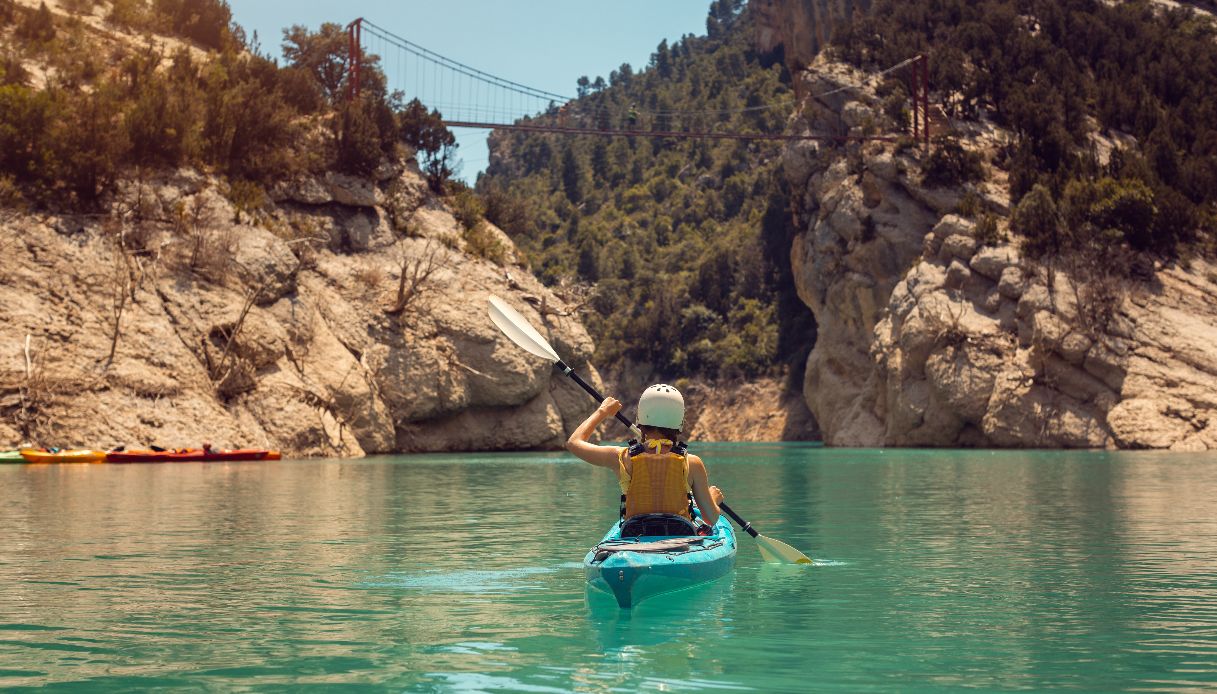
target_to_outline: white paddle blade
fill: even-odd
[[[756,539],[763,560],[770,563],[805,564],[813,564],[812,560],[796,549],[778,540],[759,534]]]
[[[492,295],[489,299],[489,316],[493,323],[513,342],[530,353],[557,363],[561,359],[547,341],[522,315],[500,298]]]

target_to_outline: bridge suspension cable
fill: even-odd
[[[757,105],[693,110],[641,108],[634,104],[607,103],[603,100],[580,99],[506,79],[436,53],[363,17],[350,24],[352,94],[358,93],[362,65],[377,66],[385,77],[387,91],[418,100],[429,109],[438,110],[446,126],[459,128],[508,129],[581,135],[715,139],[766,140],[818,139],[823,140],[891,140],[894,136],[849,137],[784,134],[784,115],[797,106],[794,97]],[[912,82],[914,127],[926,122],[928,110],[923,90],[924,57],[917,56],[879,72],[880,77],[914,64],[916,78]],[[727,117],[746,114],[759,125],[744,133],[727,130]],[[824,98],[851,88],[843,87],[810,97]]]

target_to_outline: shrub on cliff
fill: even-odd
[[[107,16],[108,21],[121,27],[136,28],[145,26],[147,19],[147,8],[144,0],[111,0],[110,10]]]
[[[153,0],[152,7],[159,28],[166,32],[189,38],[208,48],[218,51],[236,48],[236,42],[230,27],[232,19],[231,10],[226,0]]]
[[[462,236],[465,241],[465,250],[499,265],[504,265],[507,255],[507,249],[486,222],[484,215],[485,207],[474,191],[461,182],[456,181],[451,184],[452,191],[447,200],[455,217],[462,227]]]
[[[1105,177],[1097,180],[1073,180],[1066,187],[1062,196],[1062,213],[1073,247],[1105,247],[1115,244],[1127,243],[1134,251],[1152,250],[1152,234],[1157,213],[1153,192],[1145,183],[1136,179],[1116,179]]]
[[[97,199],[115,183],[124,154],[130,147],[120,127],[123,105],[119,91],[110,85],[103,85],[76,101],[66,110],[59,129],[54,132],[57,150],[54,186],[67,193],[66,207],[73,208],[84,206]]]
[[[298,124],[294,122],[295,113],[279,94],[277,78],[278,68],[267,58],[226,51],[207,65],[202,74],[201,96],[207,115],[203,128],[203,150],[207,160],[214,163],[228,176],[256,181],[266,181],[292,169],[291,146],[296,140]]]
[[[371,105],[368,99],[360,99],[340,104],[337,109],[337,166],[340,171],[359,176],[367,176],[375,171],[381,160],[382,156],[380,132],[371,112]]]
[[[28,80],[29,76],[22,63],[16,55],[6,52],[0,56],[0,86],[9,85],[24,85]]]
[[[423,159],[420,163],[427,176],[429,185],[434,192],[442,194],[446,183],[454,173],[451,165],[457,146],[455,137],[443,124],[441,114],[435,110],[429,111],[417,98],[410,101],[398,114],[398,131],[402,141],[423,155]]]
[[[1059,200],[1071,181],[1139,179],[1150,192],[1124,186],[1111,204],[1127,205],[1144,220],[1149,198],[1159,210],[1149,225],[1136,222],[1105,226],[1139,252],[1170,256],[1186,251],[1200,228],[1212,240],[1217,234],[1213,213],[1217,205],[1217,101],[1211,97],[1217,82],[1217,21],[1193,9],[1146,2],[1107,3],[1084,0],[874,0],[868,13],[857,14],[834,35],[834,48],[845,60],[875,68],[886,67],[929,50],[933,96],[947,111],[975,115],[982,111],[1017,134],[1000,165],[1008,170],[1011,198],[1020,199],[1041,183]],[[1114,129],[1135,137],[1144,160],[1136,172],[1100,166],[1089,138],[1096,130],[1103,135]]]
[[[1010,223],[1012,230],[1022,238],[1022,247],[1029,256],[1038,258],[1059,253],[1062,247],[1061,230],[1061,217],[1052,194],[1045,186],[1036,184],[1022,199],[1013,210]]]
[[[184,51],[175,58],[172,69],[164,74],[151,70],[141,82],[140,87],[127,93],[132,102],[123,119],[124,128],[131,147],[127,158],[131,163],[153,167],[173,167],[195,160],[200,154],[205,114],[198,107],[202,97],[189,53]]]
[[[936,139],[924,166],[924,184],[934,186],[946,186],[980,180],[984,178],[984,169],[982,159],[978,153],[965,149],[957,139],[939,135]]]
[[[39,91],[18,85],[0,86],[0,174],[9,174],[35,201],[75,208],[95,200],[114,180],[126,146],[120,123],[122,103],[115,89],[99,88],[79,99],[70,100],[64,92],[49,90]]]
[[[41,2],[37,11],[29,12],[19,23],[16,30],[16,36],[26,41],[34,43],[45,43],[54,39],[56,33],[55,24],[51,13],[45,2]]]
[[[54,166],[55,157],[50,130],[61,113],[62,107],[52,92],[36,91],[20,85],[8,85],[0,88],[0,170],[12,176],[17,183],[24,186],[38,186],[42,184],[44,175]]]
[[[339,24],[326,22],[315,33],[299,24],[283,31],[283,54],[288,64],[311,75],[315,83],[321,88],[326,99],[331,103],[336,103],[343,97],[347,87],[346,82],[349,43],[345,29]]]

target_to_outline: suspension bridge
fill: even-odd
[[[837,135],[731,131],[725,127],[732,115],[755,112],[776,112],[788,115],[795,106],[794,98],[771,104],[720,110],[649,110],[636,107],[597,108],[584,106],[574,97],[539,89],[499,77],[433,52],[362,17],[348,24],[348,89],[351,96],[358,96],[364,66],[375,65],[386,78],[389,92],[400,92],[441,113],[445,127],[502,130],[611,137],[643,137],[716,140],[823,141],[894,141],[897,135]],[[911,106],[911,133],[914,140],[929,145],[928,60],[919,54],[880,73],[904,74],[908,81]],[[813,96],[823,98],[846,88]]]

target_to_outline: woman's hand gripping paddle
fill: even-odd
[[[564,364],[548,341],[518,312],[497,296],[490,296],[489,301],[489,315],[492,321],[510,340],[530,353],[553,362],[578,384],[598,403],[605,399],[597,390],[577,375],[571,368]],[[782,563],[811,564],[811,560],[796,549],[778,540],[761,535],[724,503],[719,505],[740,527],[757,541],[762,557],[767,563]],[[632,422],[618,411],[615,417],[637,435],[642,434]]]

